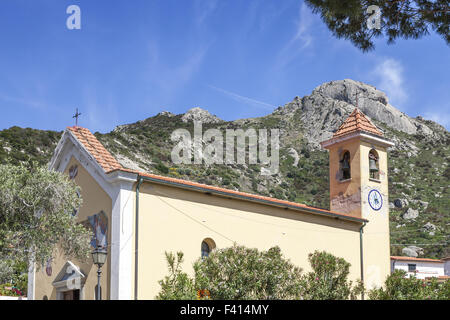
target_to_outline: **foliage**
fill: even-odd
[[[62,133],[48,130],[40,130],[28,128],[22,128],[15,126],[1,131],[0,132],[0,164],[13,163],[13,164],[24,163],[31,161],[35,161],[42,165],[46,163],[51,156]]]
[[[6,260],[2,259],[0,262],[0,284],[10,284],[22,292],[27,293],[28,277],[28,271],[27,264],[23,262],[16,262],[12,260]]]
[[[375,289],[369,291],[369,298],[373,300],[450,300],[450,280],[447,280],[443,283],[438,283],[436,278],[432,278],[429,282],[419,279],[413,276],[411,277],[405,277],[407,273],[403,270],[395,270],[392,274],[387,277],[384,287]]]
[[[290,261],[285,259],[282,255],[279,247],[274,247],[262,252],[242,246],[233,245],[232,247],[213,251],[207,258],[197,260],[194,264],[196,287],[200,289],[207,289],[210,293],[211,299],[229,299],[236,300],[259,299],[298,299],[300,290],[299,284],[301,269],[293,265]]]
[[[21,165],[17,166],[7,165],[0,165],[0,260],[11,260],[15,263],[21,263],[36,262],[40,267],[50,258],[54,256],[58,243],[67,257],[73,257],[83,260],[89,256],[89,242],[91,234],[80,224],[76,222],[76,218],[71,213],[82,204],[82,200],[77,194],[79,187],[64,174],[46,169],[34,163],[30,166]]]
[[[18,288],[12,284],[11,283],[8,283],[4,284],[0,284],[0,296],[22,296],[26,295],[26,291],[23,291]]]
[[[166,257],[169,267],[169,276],[160,282],[161,286],[161,291],[157,297],[159,299],[193,299],[195,292],[207,292],[206,298],[217,300],[245,300],[252,299],[256,300],[275,299],[356,299],[363,290],[363,285],[359,282],[353,287],[351,281],[347,281],[350,264],[343,259],[324,252],[316,252],[308,256],[313,270],[303,276],[300,269],[284,258],[279,247],[274,247],[264,251],[235,245],[231,247],[212,251],[208,257],[198,259],[194,264],[194,279],[181,272],[182,252],[177,253],[177,260],[173,254],[166,253]]]
[[[338,38],[342,38],[349,39],[355,46],[363,51],[367,51],[374,48],[374,42],[373,38],[385,36],[388,40],[388,43],[393,43],[397,38],[416,39],[428,34],[430,30],[433,30],[439,35],[443,37],[447,44],[450,44],[449,21],[449,9],[447,0],[401,0],[397,1],[385,0],[372,0],[368,1],[350,0],[306,0],[307,5],[312,9],[314,13],[319,14],[324,22],[333,34]],[[370,30],[367,26],[367,21],[372,14],[367,13],[367,8],[372,5],[377,5],[381,11],[380,29],[374,28]]]
[[[185,273],[181,272],[181,264],[183,261],[183,252],[177,252],[176,258],[173,253],[165,253],[169,271],[169,275],[159,282],[161,286],[161,291],[156,298],[160,300],[192,300],[197,297],[197,293],[194,287],[194,281]]]
[[[352,281],[348,281],[347,278],[349,274],[350,263],[346,262],[343,258],[338,258],[326,252],[315,251],[313,254],[309,254],[308,258],[313,271],[308,273],[302,277],[302,298],[308,300],[335,300],[356,299],[364,290],[363,285],[359,280],[355,286],[352,285]]]

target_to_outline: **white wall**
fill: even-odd
[[[408,277],[415,274],[418,279],[424,279],[428,277],[438,277],[444,275],[444,263],[425,262],[419,261],[401,261],[395,260],[391,262],[391,266],[397,270],[398,269],[406,271]],[[416,272],[408,272],[408,264],[416,264]]]
[[[450,260],[446,260],[444,264],[444,271],[445,275],[450,276]]]

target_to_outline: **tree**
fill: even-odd
[[[169,253],[165,253],[169,271],[169,276],[158,282],[161,286],[161,292],[157,295],[156,299],[163,300],[192,300],[197,297],[197,293],[194,286],[194,281],[185,273],[181,272],[181,264],[184,261],[182,252],[177,252],[176,258],[173,253]]]
[[[347,278],[349,274],[350,263],[346,262],[343,258],[338,258],[326,252],[315,251],[313,254],[309,254],[308,258],[313,271],[308,273],[302,277],[301,285],[302,289],[302,298],[308,300],[338,300],[355,299],[364,292],[364,287],[359,280],[355,286],[352,285],[352,281],[348,281]]]
[[[434,277],[428,282],[417,278],[413,276],[408,278],[406,276],[406,272],[403,270],[395,270],[392,274],[388,276],[385,282],[384,288],[378,288],[369,291],[369,298],[373,300],[446,300],[450,300],[450,280],[447,280],[443,283],[438,283]]]
[[[79,187],[64,174],[46,169],[35,164],[15,166],[7,164],[8,165],[0,165],[0,260],[11,261],[15,264],[32,262],[37,263],[37,267],[44,265],[54,254],[59,244],[67,257],[72,257],[83,260],[89,257],[89,242],[91,233],[76,221],[76,217],[72,215],[74,208],[80,208],[82,200],[77,194]]]
[[[262,252],[242,246],[233,245],[232,247],[213,251],[207,258],[197,260],[194,264],[195,276],[195,281],[197,289],[204,289],[208,290],[212,299],[229,299],[236,300],[259,299],[299,299],[300,285],[301,269],[295,266],[288,260],[283,257],[279,247],[274,247]]]
[[[350,40],[355,46],[365,52],[374,49],[373,38],[385,36],[389,44],[393,43],[397,38],[413,39],[417,39],[429,34],[430,30],[434,30],[439,35],[443,37],[447,44],[450,44],[449,19],[450,8],[448,0],[361,0],[305,0],[308,6],[312,9],[313,13],[319,14],[324,22],[336,37]],[[368,28],[367,21],[374,17],[375,11],[366,11],[372,5],[379,6],[380,28]]]

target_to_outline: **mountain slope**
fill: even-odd
[[[420,118],[411,118],[393,107],[384,93],[366,84],[348,79],[325,83],[314,89],[310,96],[299,97],[275,110],[272,114],[263,117],[226,122],[199,108],[190,109],[186,114],[176,115],[166,112],[132,124],[122,125],[107,134],[96,133],[97,137],[124,167],[157,173],[248,192],[256,193],[329,209],[328,153],[320,149],[319,142],[330,138],[332,134],[353,110],[358,92],[358,106],[384,133],[395,145],[390,152],[389,163],[389,178],[391,217],[391,254],[400,256],[404,247],[413,246],[404,252],[439,258],[449,254],[450,197],[449,186],[450,170],[448,166],[450,159],[449,132],[437,123]],[[175,145],[169,137],[174,130],[184,128],[193,134],[193,120],[203,121],[203,132],[210,128],[216,128],[225,133],[225,129],[280,128],[280,171],[277,175],[267,176],[261,174],[261,165],[173,165],[170,152]],[[27,155],[42,162],[48,161],[60,135],[56,132],[14,128],[0,131],[0,162],[10,159],[22,161]]]

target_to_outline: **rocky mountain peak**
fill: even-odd
[[[199,121],[203,123],[218,123],[223,121],[216,116],[211,114],[210,112],[199,107],[195,107],[190,109],[189,109],[181,118],[183,122],[195,121]]]
[[[386,105],[388,104],[388,99],[385,93],[376,89],[375,87],[361,82],[350,79],[344,79],[335,81],[327,82],[317,87],[313,90],[312,95],[321,94],[326,97],[336,100],[343,101],[356,106],[356,94],[358,94],[358,106],[364,105],[364,100],[368,100],[380,102],[381,104]]]
[[[386,94],[375,87],[361,82],[349,79],[340,80],[327,82],[320,85],[313,90],[311,94],[300,99],[297,97],[291,102],[280,108],[275,111],[276,114],[287,115],[292,115],[300,108],[300,117],[305,127],[305,136],[314,146],[318,147],[320,142],[331,137],[333,133],[345,119],[354,109],[356,105],[369,118],[385,124],[391,128],[409,134],[420,134],[432,137],[439,138],[439,134],[431,124],[430,121],[425,121],[419,118],[413,119],[390,104]],[[358,103],[356,99],[358,93]]]
[[[163,111],[159,113],[158,112],[157,116],[162,116],[173,117],[176,115],[168,111]]]

